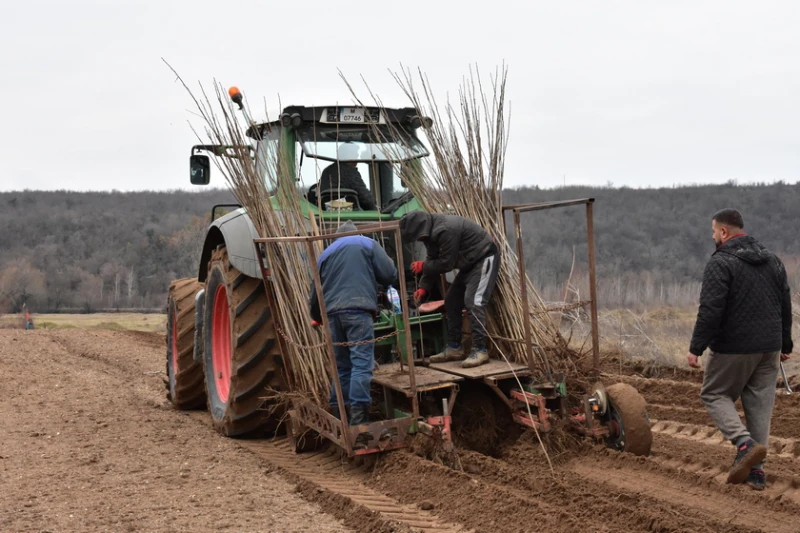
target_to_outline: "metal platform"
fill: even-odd
[[[391,363],[379,366],[373,373],[373,382],[408,395],[411,389],[407,365],[401,370],[399,363]],[[417,392],[432,390],[451,387],[456,383],[463,380],[463,377],[422,366],[415,366],[415,383]]]
[[[439,371],[446,372],[453,375],[469,379],[479,379],[506,374],[528,375],[529,373],[527,366],[521,364],[493,359],[487,363],[473,368],[463,368],[461,365],[462,361],[454,361],[443,363],[431,363],[428,368]]]

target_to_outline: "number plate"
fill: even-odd
[[[341,108],[340,110],[339,121],[343,123],[353,123],[357,124],[365,122],[365,110],[362,108]]]

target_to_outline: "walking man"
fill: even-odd
[[[461,216],[436,214],[414,211],[404,215],[399,223],[402,238],[407,242],[421,241],[425,245],[427,254],[426,261],[414,261],[410,267],[415,275],[420,275],[419,288],[414,295],[417,301],[423,300],[431,291],[439,276],[454,269],[459,270],[445,297],[445,304],[448,333],[448,345],[442,353],[430,357],[432,363],[463,360],[462,367],[467,368],[479,366],[489,361],[486,346],[486,324],[485,309],[489,302],[495,285],[500,265],[500,253],[492,237],[476,223]],[[462,312],[465,307],[471,324],[472,346],[469,356],[465,358],[461,345],[462,325]]]
[[[700,397],[723,435],[735,445],[737,453],[727,479],[728,483],[746,483],[758,491],[765,488],[764,460],[767,454],[771,415],[775,399],[777,375],[780,361],[788,359],[793,347],[791,336],[792,317],[790,293],[784,264],[755,239],[745,234],[742,215],[734,209],[723,209],[714,215],[712,221],[713,238],[717,248],[705,268],[701,292],[699,309],[688,355],[688,365],[700,368],[698,360],[706,348],[710,348]],[[740,397],[747,424],[742,423],[734,403]]]
[[[332,341],[337,343],[374,341],[373,316],[377,309],[377,283],[387,286],[393,283],[397,276],[397,269],[382,247],[376,241],[360,235],[337,238],[320,256],[317,261],[322,287],[322,292],[327,312]],[[360,425],[369,423],[368,410],[371,404],[370,386],[373,374],[374,360],[374,343],[349,346],[334,346],[335,357],[345,405],[344,411],[338,405],[335,388],[332,386],[330,402],[334,414],[340,417],[349,410],[349,425]],[[321,326],[322,320],[316,289],[312,280],[309,306],[313,325]],[[338,227],[336,234],[357,231],[356,227],[350,220]],[[367,434],[359,434],[355,444],[363,448],[371,437]]]

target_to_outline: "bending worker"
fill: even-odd
[[[495,286],[500,264],[500,253],[492,237],[473,221],[457,215],[431,214],[419,211],[414,211],[403,216],[399,223],[402,238],[408,242],[420,241],[425,245],[427,253],[426,261],[414,261],[410,267],[415,275],[421,274],[419,289],[413,294],[416,300],[421,301],[430,293],[439,276],[454,269],[459,270],[445,297],[445,304],[448,333],[448,345],[442,353],[431,357],[430,361],[436,363],[463,359],[462,368],[476,367],[489,361],[486,345],[486,334],[487,330],[485,312]],[[472,346],[470,354],[466,359],[461,346],[462,311],[466,307],[471,326]]]
[[[383,249],[376,241],[360,235],[337,238],[320,256],[317,263],[320,275],[323,295],[333,343],[360,342],[367,340],[366,344],[350,346],[333,346],[345,408],[345,412],[349,411],[349,425],[360,425],[369,423],[368,410],[371,404],[370,386],[374,368],[374,343],[370,342],[374,340],[373,316],[377,309],[377,283],[387,286],[393,283],[398,274],[395,265]],[[318,326],[322,320],[316,289],[312,281],[310,300],[310,312],[313,325]],[[330,402],[333,414],[340,418],[342,412],[338,404],[335,388],[332,386]],[[348,220],[338,228],[336,234],[357,231],[356,226]],[[367,433],[358,435],[356,445],[363,448],[371,438]]]

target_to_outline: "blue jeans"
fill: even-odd
[[[349,406],[368,408],[371,404],[370,385],[372,380],[374,363],[374,344],[371,343],[352,347],[334,346],[334,351],[344,402]],[[333,342],[354,342],[374,339],[373,318],[368,312],[355,312],[353,313],[341,313],[329,316],[330,329]],[[338,405],[335,389],[332,384],[330,404],[334,406]]]

